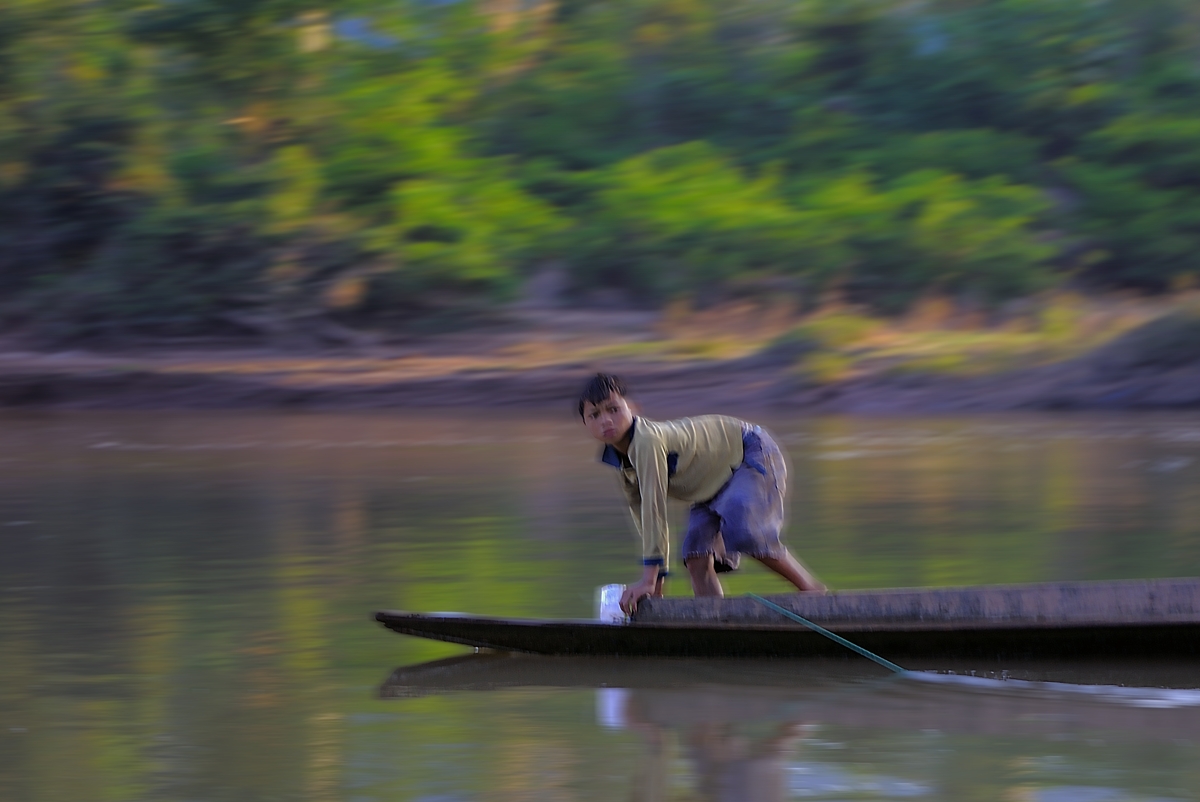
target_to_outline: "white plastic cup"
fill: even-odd
[[[622,584],[610,584],[596,589],[596,617],[601,623],[622,624],[627,621],[627,617],[620,607],[620,600],[626,586]]]

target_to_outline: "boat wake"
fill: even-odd
[[[1200,689],[1161,688],[1098,684],[1088,684],[1054,681],[1036,681],[1010,678],[1006,676],[991,677],[933,671],[906,671],[896,677],[902,680],[974,690],[989,690],[1014,693],[1040,693],[1086,697],[1102,702],[1149,709],[1168,709],[1200,707]]]

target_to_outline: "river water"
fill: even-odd
[[[3,413],[0,423],[0,800],[421,800],[983,800],[1081,802],[1200,799],[1200,691],[1200,671],[1189,665],[1099,666],[1081,685],[990,681],[963,675],[926,681],[894,679],[864,660],[816,662],[543,660],[466,655],[461,647],[397,636],[370,619],[374,609],[453,610],[504,616],[590,617],[595,587],[636,577],[638,552],[613,478],[576,420],[484,411],[329,414]],[[882,419],[779,417],[763,420],[790,452],[794,480],[788,543],[830,586],[840,589],[1200,575],[1200,414],[1144,416],[1034,416]],[[751,565],[726,581],[727,593],[786,591],[782,582]],[[1097,682],[1174,688],[1106,687]]]

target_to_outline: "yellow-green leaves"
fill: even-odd
[[[453,284],[461,282],[501,291],[511,289],[527,260],[546,246],[549,237],[562,229],[566,223],[553,208],[526,193],[504,175],[499,166],[478,159],[459,175],[423,178],[399,182],[390,193],[396,221],[378,231],[374,244],[400,255],[405,273],[429,283]]]
[[[315,211],[322,183],[319,163],[304,146],[290,146],[281,149],[275,153],[269,173],[273,183],[273,191],[266,200],[268,212],[274,230],[281,233],[295,231],[305,226]]]

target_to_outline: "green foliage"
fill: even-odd
[[[1077,338],[1079,334],[1079,326],[1083,311],[1078,299],[1067,296],[1052,298],[1039,310],[1038,321],[1038,333],[1047,341],[1053,343],[1065,343]]]
[[[267,198],[266,203],[270,219],[276,229],[285,232],[303,227],[316,211],[322,183],[319,164],[304,146],[290,146],[278,150],[274,155],[268,172],[275,183],[275,189]]]
[[[1040,177],[1038,141],[1027,137],[984,129],[938,131],[907,136],[899,135],[887,139],[878,150],[868,156],[869,162],[876,171],[890,178],[923,170],[940,170],[975,180],[999,175],[1010,181],[1034,184]]]
[[[797,373],[807,381],[819,384],[828,384],[844,379],[849,373],[853,365],[852,360],[842,354],[829,351],[817,351],[802,358],[797,367]]]
[[[400,313],[505,300],[544,259],[567,264],[578,293],[614,287],[651,303],[676,295],[716,299],[749,284],[782,281],[811,300],[832,289],[875,310],[896,311],[925,293],[954,294],[989,303],[1044,290],[1069,277],[1102,285],[1163,289],[1200,270],[1200,122],[1194,52],[1200,21],[1186,0],[933,1],[906,7],[884,2],[639,0],[622,3],[389,3],[343,0],[317,8],[292,0],[80,4],[57,0],[22,0],[0,8],[0,325],[34,325],[46,331],[204,331],[237,310],[270,316],[322,315],[325,287],[370,275],[361,311]]]
[[[1135,286],[1164,289],[1172,278],[1194,272],[1200,265],[1200,208],[1196,193],[1183,189],[1158,189],[1141,180],[1136,168],[1067,161],[1061,168],[1081,197],[1078,230],[1093,247],[1098,270],[1109,281]]]
[[[1136,170],[1142,179],[1155,186],[1163,188],[1200,186],[1200,118],[1135,113],[1119,117],[1101,129],[1088,136],[1082,152],[1087,157],[1128,165]]]
[[[795,330],[798,335],[807,337],[827,348],[838,349],[845,348],[863,340],[877,328],[878,322],[866,316],[843,312],[821,315],[811,319],[802,324]]]
[[[620,100],[631,92],[635,76],[612,42],[585,39],[563,43],[543,68],[523,75],[510,86],[503,88],[485,107],[493,113],[484,118],[484,129],[495,150],[520,153],[525,158],[544,159],[574,170],[595,168],[638,152],[637,145],[631,141],[629,111]]]
[[[579,261],[585,281],[631,285],[659,299],[692,287],[701,287],[753,272],[784,273],[797,270],[798,247],[804,240],[804,232],[796,230],[802,216],[782,200],[773,177],[748,178],[718,152],[704,143],[691,143],[652,151],[614,165],[601,176],[585,232],[585,257]]]
[[[867,173],[856,173],[801,189],[801,204],[807,208],[811,230],[820,234],[825,253],[832,258],[823,267],[830,280],[840,283],[854,298],[891,310],[901,309],[928,288],[969,293],[993,301],[1037,291],[1055,281],[1046,263],[1055,253],[1054,247],[1039,241],[1033,225],[1046,210],[1046,203],[1035,190],[994,178],[971,182],[954,175],[935,171],[919,171],[880,186]]]
[[[546,253],[553,236],[565,225],[552,207],[522,192],[497,166],[479,162],[471,173],[452,179],[427,179],[399,182],[392,193],[396,222],[378,230],[371,241],[376,250],[399,255],[405,275],[425,286],[453,284],[474,285],[504,292],[513,290],[518,275],[513,268]]]
[[[56,339],[74,340],[87,337],[117,337],[147,333],[185,335],[236,330],[231,315],[248,304],[238,297],[261,293],[269,252],[249,227],[234,220],[215,219],[210,210],[168,209],[142,214],[113,234],[105,248],[80,269],[46,282],[28,298],[27,312],[34,314],[35,330]]]
[[[1080,230],[1091,239],[1097,249],[1097,270],[1111,281],[1159,289],[1167,288],[1174,278],[1197,270],[1200,246],[1200,118],[1135,112],[1118,117],[1086,138],[1078,159],[1064,160],[1061,170],[1081,196]]]
[[[845,312],[833,312],[816,316],[776,337],[760,352],[759,357],[783,365],[791,365],[802,378],[819,383],[827,383],[843,377],[852,367],[852,360],[843,353],[849,347],[865,339],[877,328],[878,322],[866,316]]]
[[[974,372],[981,372],[979,363],[965,354],[957,353],[945,353],[917,357],[909,359],[894,366],[890,369],[890,374],[898,376],[944,376],[969,375]]]

